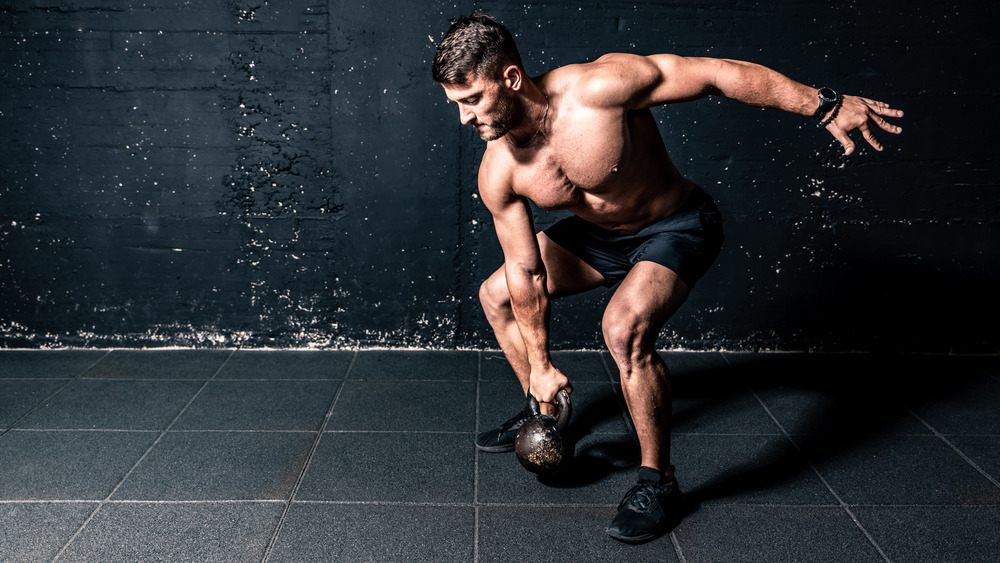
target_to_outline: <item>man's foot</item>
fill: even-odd
[[[504,423],[498,428],[480,433],[476,438],[476,447],[483,452],[492,453],[499,453],[514,451],[514,444],[517,433],[524,421],[532,415],[525,409]]]
[[[683,495],[679,488],[675,478],[666,479],[658,470],[640,466],[637,484],[628,491],[619,506],[619,510],[606,531],[612,538],[629,543],[641,543],[655,538],[670,531],[681,519]]]

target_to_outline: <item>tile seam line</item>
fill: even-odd
[[[61,379],[56,380],[65,382],[43,399],[37,403],[35,407],[30,410],[0,432],[0,438],[15,429],[17,425],[37,411],[48,401],[55,397],[73,382],[82,379],[83,375],[110,354],[113,351],[109,350],[84,368],[72,378]]]
[[[506,502],[463,502],[405,501],[373,500],[368,501],[360,500],[313,500],[294,500],[293,504],[314,505],[347,506],[391,506],[424,507],[481,508],[603,508],[616,507],[618,503],[528,503]]]
[[[1000,383],[1000,374],[996,374],[984,367],[978,367],[979,372],[985,375],[989,378],[999,383]]]
[[[949,440],[945,435],[940,432],[906,405],[902,405],[906,410],[922,424],[930,430],[936,438],[943,442],[957,455],[971,467],[995,486],[1000,488],[1000,482],[984,470]]]
[[[680,563],[687,563],[686,557],[685,557],[679,541],[674,530],[669,531],[669,538]]]
[[[287,498],[284,502],[284,507],[273,532],[266,545],[261,559],[262,563],[268,562],[279,537],[282,531],[290,509],[293,504],[306,474],[317,450],[345,386],[343,381],[339,386],[328,408],[321,425],[315,437],[294,485]],[[353,369],[359,353],[355,350],[347,367],[344,374],[344,382],[348,379]]]
[[[888,563],[892,563],[890,558],[863,525],[847,504],[836,492],[830,484],[822,475],[814,464],[806,455],[765,403],[755,389],[748,385],[748,389],[773,422],[781,431],[785,438],[799,454],[800,458],[805,461],[823,485],[836,500],[840,507],[848,516],[867,539],[880,556]],[[729,368],[735,369],[727,356],[722,354]]]
[[[238,349],[234,347],[217,368],[211,377],[203,382],[199,388],[166,428],[162,430],[155,440],[150,444],[142,455],[132,466],[103,500],[98,502],[98,504],[91,513],[51,560],[54,563],[58,561],[76,539],[86,528],[105,505],[150,453],[168,433],[170,429],[183,415],[207,386],[222,370]]]
[[[333,377],[327,378],[236,378],[223,377],[215,379],[216,382],[325,382],[342,381],[343,378]],[[80,380],[93,381],[176,381],[180,382],[187,381],[203,381],[209,378],[194,378],[162,377],[158,378],[148,377],[81,377]],[[33,380],[45,380],[45,378],[33,378]]]

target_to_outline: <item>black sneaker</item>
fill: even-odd
[[[530,413],[526,408],[504,423],[498,428],[480,433],[476,438],[476,447],[483,452],[492,453],[499,453],[514,451],[514,444],[517,433],[524,421],[531,417]]]
[[[629,543],[641,543],[655,538],[670,531],[680,520],[682,513],[682,505],[683,495],[674,477],[665,483],[661,473],[643,466],[639,471],[638,483],[628,491],[619,505],[618,512],[606,531],[612,538]]]

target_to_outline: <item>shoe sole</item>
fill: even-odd
[[[662,536],[670,532],[679,524],[682,519],[681,517],[675,517],[674,519],[663,522],[653,530],[644,534],[635,536],[625,536],[610,528],[606,528],[606,533],[611,537],[616,540],[631,544],[637,544],[647,542]]]
[[[612,538],[625,543],[634,544],[644,543],[659,537],[665,534],[665,531],[652,532],[639,536],[624,536],[616,533],[610,530],[606,530],[606,533]]]
[[[511,452],[515,449],[513,444],[508,445],[486,446],[482,446],[477,443],[476,446],[477,449],[485,453],[504,453]]]

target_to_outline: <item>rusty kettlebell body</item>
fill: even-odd
[[[541,474],[553,474],[572,458],[574,448],[566,432],[571,414],[569,395],[565,390],[560,390],[556,397],[558,408],[556,415],[541,414],[537,400],[529,393],[527,397],[529,411],[533,415],[523,423],[515,437],[515,451],[518,461],[530,472]]]

